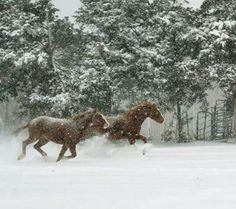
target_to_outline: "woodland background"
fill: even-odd
[[[0,0],[0,91],[1,111],[4,119],[3,123],[13,123],[24,117],[32,118],[41,115],[64,117],[86,110],[90,107],[98,107],[105,115],[117,114],[126,110],[131,106],[142,100],[151,100],[158,104],[162,112],[174,112],[177,120],[178,138],[182,138],[183,115],[181,110],[190,108],[197,103],[202,104],[202,109],[207,108],[206,91],[213,88],[217,85],[223,92],[226,99],[234,107],[236,95],[236,58],[236,0],[204,0],[199,10],[188,7],[184,1],[174,0],[81,0],[82,6],[74,13],[75,21],[72,21],[68,18],[60,19],[57,15],[58,10],[50,0]],[[235,116],[235,110],[231,116]]]

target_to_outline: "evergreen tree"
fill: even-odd
[[[82,106],[80,99],[80,87],[82,83],[80,69],[84,66],[82,61],[85,53],[85,46],[86,38],[80,29],[74,27],[74,24],[70,22],[67,17],[61,20],[59,19],[54,22],[52,29],[53,42],[52,42],[54,49],[54,68],[56,68],[58,72],[58,76],[60,79],[60,83],[62,87],[62,93],[58,95],[58,100],[62,99],[63,102],[54,102],[53,107],[54,111],[60,112],[60,115],[69,115],[77,113],[88,108],[86,105]]]
[[[86,98],[92,96],[95,104],[102,103],[101,107],[112,112],[123,109],[126,105],[130,106],[131,104],[144,99],[153,99],[158,100],[160,96],[158,89],[158,73],[153,64],[159,59],[157,51],[152,45],[154,41],[152,36],[154,31],[150,30],[152,24],[149,20],[151,5],[149,1],[141,1],[137,0],[133,1],[124,0],[104,1],[91,1],[85,0],[81,2],[85,5],[78,11],[77,18],[77,23],[83,26],[86,34],[89,39],[87,47],[87,60],[85,60],[85,70],[84,74],[94,73],[96,80],[89,84],[83,86],[86,90],[83,88],[81,95]],[[90,85],[99,84],[101,94],[97,94]],[[87,82],[84,78],[83,82]]]
[[[203,2],[201,8],[201,12],[203,17],[205,21],[203,26],[203,30],[208,34],[207,40],[201,53],[202,57],[205,57],[205,60],[208,64],[209,69],[216,78],[220,85],[227,95],[232,94],[233,87],[235,82],[235,72],[233,72],[234,67],[236,63],[235,59],[236,53],[235,44],[236,46],[236,40],[235,36],[236,32],[236,2],[231,0],[223,1],[224,0],[215,1],[211,0],[207,0]]]
[[[186,7],[179,1],[174,1],[170,0],[168,5],[167,3],[164,9],[160,12],[158,18],[163,20],[163,26],[160,27],[163,29],[162,36],[159,42],[159,52],[162,58],[162,63],[159,68],[159,72],[161,80],[161,84],[163,91],[166,95],[166,101],[169,105],[170,110],[176,108],[178,139],[180,143],[184,138],[182,112],[182,108],[192,106],[197,101],[201,101],[205,99],[205,92],[208,86],[210,85],[207,70],[201,68],[201,64],[198,55],[201,49],[202,33],[197,27],[195,20],[195,12],[191,9]],[[157,1],[152,2],[158,7]]]
[[[219,86],[222,88],[225,93],[228,100],[234,101],[234,133],[236,136],[236,70],[236,62],[235,58],[236,54],[236,14],[236,2],[232,0],[205,0],[201,7],[201,14],[204,19],[204,23],[202,27],[207,35],[207,41],[205,41],[204,47],[201,53],[202,60],[203,60],[208,64],[208,68],[211,73],[214,80],[218,82]]]
[[[9,74],[10,73],[12,72],[13,65],[15,57],[16,56],[14,50],[13,45],[12,47],[14,40],[14,33],[12,34],[9,33],[10,30],[15,32],[16,34],[18,29],[14,30],[16,27],[13,21],[11,21],[12,16],[15,15],[16,17],[15,13],[11,13],[14,9],[15,7],[13,3],[14,1],[10,0],[4,1],[6,0],[1,0],[0,3],[0,20],[1,18],[0,25],[0,101],[7,100],[8,97],[11,93],[12,95],[16,94],[14,90],[9,84],[11,82]],[[11,8],[13,8],[12,10],[11,12]]]
[[[54,114],[53,105],[64,101],[60,94],[63,93],[63,87],[60,81],[59,71],[54,67],[54,48],[52,44],[51,28],[56,18],[56,10],[49,0],[44,0],[36,1],[24,0],[16,1],[8,0],[6,1],[1,1],[1,9],[0,13],[1,17],[1,29],[0,33],[1,39],[1,57],[0,64],[1,68],[7,75],[7,79],[1,83],[1,90],[18,99],[24,109],[30,113],[30,115],[47,113],[48,114]]]

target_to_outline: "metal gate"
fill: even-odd
[[[213,140],[222,139],[230,137],[232,128],[232,112],[231,103],[226,100],[217,100],[214,107],[212,107],[205,110],[207,111],[202,111],[198,112],[197,117],[197,126],[196,130],[197,140]]]

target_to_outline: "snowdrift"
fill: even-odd
[[[21,161],[16,160],[21,148],[21,142],[25,137],[24,133],[16,138],[9,136],[0,136],[0,208],[9,209],[68,209],[72,208],[85,209],[154,209],[158,208],[165,209],[200,209],[234,209],[236,204],[235,194],[236,190],[236,145],[212,142],[197,142],[186,144],[152,145],[139,143],[131,147],[127,142],[117,143],[111,143],[106,138],[98,137],[85,141],[77,146],[78,157],[74,159],[55,162],[60,146],[51,143],[43,147],[50,157],[44,158],[34,150],[33,146],[29,146],[26,158]],[[142,154],[146,148],[146,155]]]
[[[127,140],[122,141],[114,142],[109,141],[106,137],[100,136],[95,137],[91,138],[81,142],[77,146],[77,152],[78,156],[74,159],[69,160],[71,161],[75,161],[81,158],[116,158],[137,157],[141,157],[147,153],[151,149],[152,145],[150,143],[144,144],[140,140],[134,145],[131,146]],[[17,157],[21,152],[21,144],[23,140],[27,138],[27,134],[24,133],[16,137],[12,135],[0,135],[0,151],[1,155],[0,162],[2,163],[13,162],[17,162]],[[32,147],[36,142],[27,146],[27,152],[26,157],[22,160],[25,162],[35,162],[46,161],[51,162],[55,161],[61,149],[61,145],[56,144],[52,142],[50,142],[41,148],[46,151],[49,157],[43,157]],[[69,151],[67,151],[66,155],[70,155]]]

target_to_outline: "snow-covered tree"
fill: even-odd
[[[203,49],[200,54],[203,60],[208,64],[208,68],[211,72],[212,76],[219,84],[219,85],[225,93],[227,98],[234,101],[234,133],[236,136],[236,70],[236,58],[235,60],[236,52],[236,2],[233,0],[205,0],[201,7],[201,14],[204,19],[204,23],[202,28],[207,35],[207,40],[204,45]]]
[[[14,65],[14,61],[16,60],[16,56],[17,54],[15,49],[17,46],[17,44],[15,44],[17,38],[16,38],[20,28],[18,27],[17,26],[17,22],[18,24],[20,20],[16,13],[16,6],[14,5],[14,1],[10,0],[1,0],[0,3],[0,20],[1,18],[0,25],[0,100],[5,100],[7,99],[9,95],[16,95],[16,91],[12,85],[9,85],[11,81],[10,78],[10,74],[13,73]],[[13,21],[16,20],[16,22]],[[16,45],[16,47],[13,46]]]
[[[154,67],[154,63],[160,58],[156,49],[152,44],[156,41],[153,38],[154,35],[151,27],[152,23],[149,20],[151,5],[149,1],[141,1],[137,0],[133,1],[123,0],[104,1],[106,0],[94,1],[84,0],[82,8],[77,12],[77,23],[83,26],[86,33],[90,40],[87,45],[87,57],[85,61],[85,68],[83,74],[95,74],[92,84],[89,80],[83,80],[86,84],[83,85],[82,97],[87,98],[92,96],[97,105],[102,102],[101,106],[112,112],[122,109],[126,106],[141,100],[147,99],[158,100],[160,96],[160,92],[158,89],[158,70]],[[93,91],[93,87],[95,83],[99,86],[101,94],[97,94],[97,90]]]
[[[236,54],[236,17],[236,2],[232,0],[222,1],[224,0],[215,1],[211,0],[207,0],[203,2],[201,7],[201,11],[204,21],[203,28],[208,35],[207,40],[202,51],[201,52],[201,56],[205,57],[206,61],[208,61],[209,70],[212,70],[212,74],[218,77],[217,80],[220,84],[220,85],[226,93],[232,92],[232,85],[234,85],[235,81],[233,69],[236,62],[235,58]]]
[[[160,54],[161,60],[159,67],[159,77],[161,81],[161,86],[164,94],[166,95],[165,100],[168,105],[170,110],[175,110],[177,119],[178,140],[180,143],[183,138],[183,129],[182,108],[191,106],[198,101],[202,101],[205,97],[205,92],[209,84],[208,77],[208,73],[202,69],[198,57],[199,52],[201,48],[201,42],[204,37],[201,31],[197,28],[195,12],[191,9],[184,6],[181,1],[174,1],[170,0],[165,2],[161,11],[158,2],[160,1],[153,1],[154,7],[152,8],[157,10],[156,15],[154,20],[158,20],[159,24],[156,24],[157,30],[160,35],[159,36],[158,47],[156,48]]]
[[[1,57],[0,64],[2,70],[1,74],[6,74],[6,78],[1,83],[1,90],[18,99],[24,109],[31,115],[42,113],[53,114],[59,114],[53,108],[59,104],[65,102],[65,96],[63,92],[63,85],[60,78],[60,73],[54,65],[54,53],[53,38],[51,32],[53,24],[56,19],[56,10],[49,0],[41,0],[37,1],[25,0],[18,1],[6,0],[1,1],[0,12],[1,17],[0,28],[1,43],[0,48]]]

